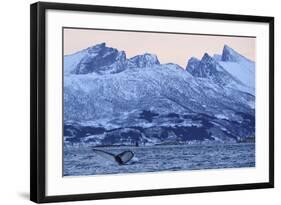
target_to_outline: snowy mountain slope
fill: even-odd
[[[88,120],[99,117],[109,117],[113,115],[123,114],[123,112],[137,109],[142,110],[157,110],[157,112],[175,112],[179,111],[198,112],[220,112],[223,107],[231,102],[235,107],[235,103],[240,103],[237,99],[233,102],[232,100],[237,97],[232,93],[228,94],[227,89],[223,93],[220,87],[208,80],[202,80],[194,78],[184,70],[176,69],[173,67],[163,65],[150,68],[144,68],[141,70],[126,70],[117,74],[101,75],[94,74],[82,75],[73,75],[65,77],[65,119]],[[78,105],[84,101],[88,102],[84,105],[76,106],[77,112],[74,112],[74,107],[67,104]],[[247,112],[248,107],[243,104],[239,107]],[[213,107],[212,104],[218,104],[220,108]],[[80,112],[84,110],[86,114],[84,115]],[[202,106],[209,104],[207,108]],[[76,98],[78,97],[83,97],[83,99]],[[79,111],[80,115],[75,114]],[[73,116],[67,117],[73,113]],[[69,106],[70,110],[67,110]]]
[[[232,62],[226,62],[220,61],[219,64],[229,73],[233,76],[234,76],[246,87],[250,89],[248,91],[253,94],[254,94],[255,90],[255,72],[253,68],[256,66],[253,64],[247,64]]]
[[[86,54],[87,56],[87,51],[86,49],[81,51],[80,51],[76,53],[69,55],[65,55],[64,58],[64,75],[67,75],[72,73],[75,69],[81,60]]]
[[[247,59],[229,47],[228,46],[224,46],[222,57],[220,61],[218,61],[220,65],[226,69],[230,74],[234,76],[238,79],[245,85],[249,87],[254,88],[255,86],[255,64],[254,62]]]

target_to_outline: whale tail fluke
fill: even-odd
[[[111,161],[115,161],[116,162],[120,165],[123,165],[127,163],[134,157],[134,153],[131,151],[130,150],[124,151],[116,155],[112,153],[102,150],[96,149],[92,149],[95,153],[102,157]]]

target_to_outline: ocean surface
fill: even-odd
[[[165,145],[157,146],[135,147],[101,147],[95,149],[103,150],[114,154],[118,154],[124,151],[129,150],[134,153],[134,157],[126,165],[119,165],[116,161],[98,154],[93,151],[93,147],[80,146],[70,146],[64,148],[64,163],[63,172],[64,176],[75,176],[92,175],[109,174],[128,173],[149,172],[168,171],[191,170],[230,168],[255,167],[255,143],[249,144],[230,144],[208,145]]]

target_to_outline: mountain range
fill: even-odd
[[[255,137],[255,63],[240,54],[228,46],[224,46],[222,53],[211,56],[207,53],[200,59],[192,57],[188,61],[186,69],[174,63],[161,64],[156,55],[148,53],[127,58],[125,51],[120,51],[114,48],[107,47],[105,43],[101,43],[73,54],[64,56],[64,134],[65,144],[83,143],[89,145],[129,145],[136,144],[145,145],[168,144],[205,143],[234,143],[248,141]]]

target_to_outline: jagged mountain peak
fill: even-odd
[[[213,76],[219,71],[223,69],[221,67],[216,60],[207,53],[204,53],[204,54],[200,61],[196,58],[190,58],[187,65],[186,70],[195,77],[203,77],[205,78],[209,76]]]
[[[192,62],[201,61],[199,59],[195,57],[192,57],[187,61]]]
[[[210,60],[212,58],[208,53],[204,53],[204,54],[201,60]]]
[[[204,53],[203,58],[202,56],[201,62],[208,63],[216,64],[217,63],[215,59],[207,53]]]
[[[243,56],[232,48],[227,45],[224,45],[224,46],[221,59],[223,61],[238,62],[242,60],[249,60]]]
[[[135,59],[139,59],[148,60],[152,62],[154,62],[158,64],[160,63],[158,59],[157,55],[149,53],[143,53],[145,54],[137,55],[131,58],[131,60]]]
[[[157,56],[155,54],[147,53],[143,53],[145,54],[135,56],[129,59],[130,63],[134,64],[137,67],[150,67],[154,65],[159,65],[160,63]]]
[[[120,61],[124,61],[122,62],[126,61],[127,57],[126,59],[126,55],[125,51],[120,51],[118,54],[116,59]]]
[[[194,57],[192,57],[188,60],[187,64],[186,69],[187,73],[188,71],[192,76],[193,74],[198,67],[198,66],[200,62],[200,60]]]
[[[86,51],[89,53],[97,52],[101,50],[107,48],[111,48],[106,46],[106,43],[103,42],[103,43],[96,44],[87,48]]]
[[[75,68],[72,72],[74,74],[86,74],[95,72],[96,73],[103,73],[108,67],[108,69],[112,69],[111,65],[119,61],[125,61],[126,59],[126,55],[124,51],[119,51],[116,49],[111,47],[107,47],[105,43],[100,43],[86,49],[87,53],[84,55],[82,57],[77,64]]]
[[[212,57],[206,52],[200,60],[194,58],[190,58],[187,65],[186,69],[189,73],[195,77],[206,78],[210,79],[217,84],[223,86],[229,86],[236,89],[236,88],[252,94],[254,93],[255,77],[254,79],[255,69],[255,63],[249,60],[227,45],[225,45],[223,49],[222,55],[218,55],[216,54]]]
[[[105,42],[97,44],[80,51],[71,55],[65,55],[65,68],[64,70],[66,74],[82,74],[95,73],[100,74],[113,73],[117,73],[127,69],[128,68],[135,68],[152,67],[156,65],[160,65],[158,58],[155,54],[148,53],[140,54],[142,55],[137,55],[131,58],[127,59],[125,51],[120,51],[115,48],[108,47]]]
[[[97,48],[101,48],[106,47],[106,43],[105,42],[101,42],[103,43],[96,44],[93,46],[89,48],[95,48],[93,47]]]

